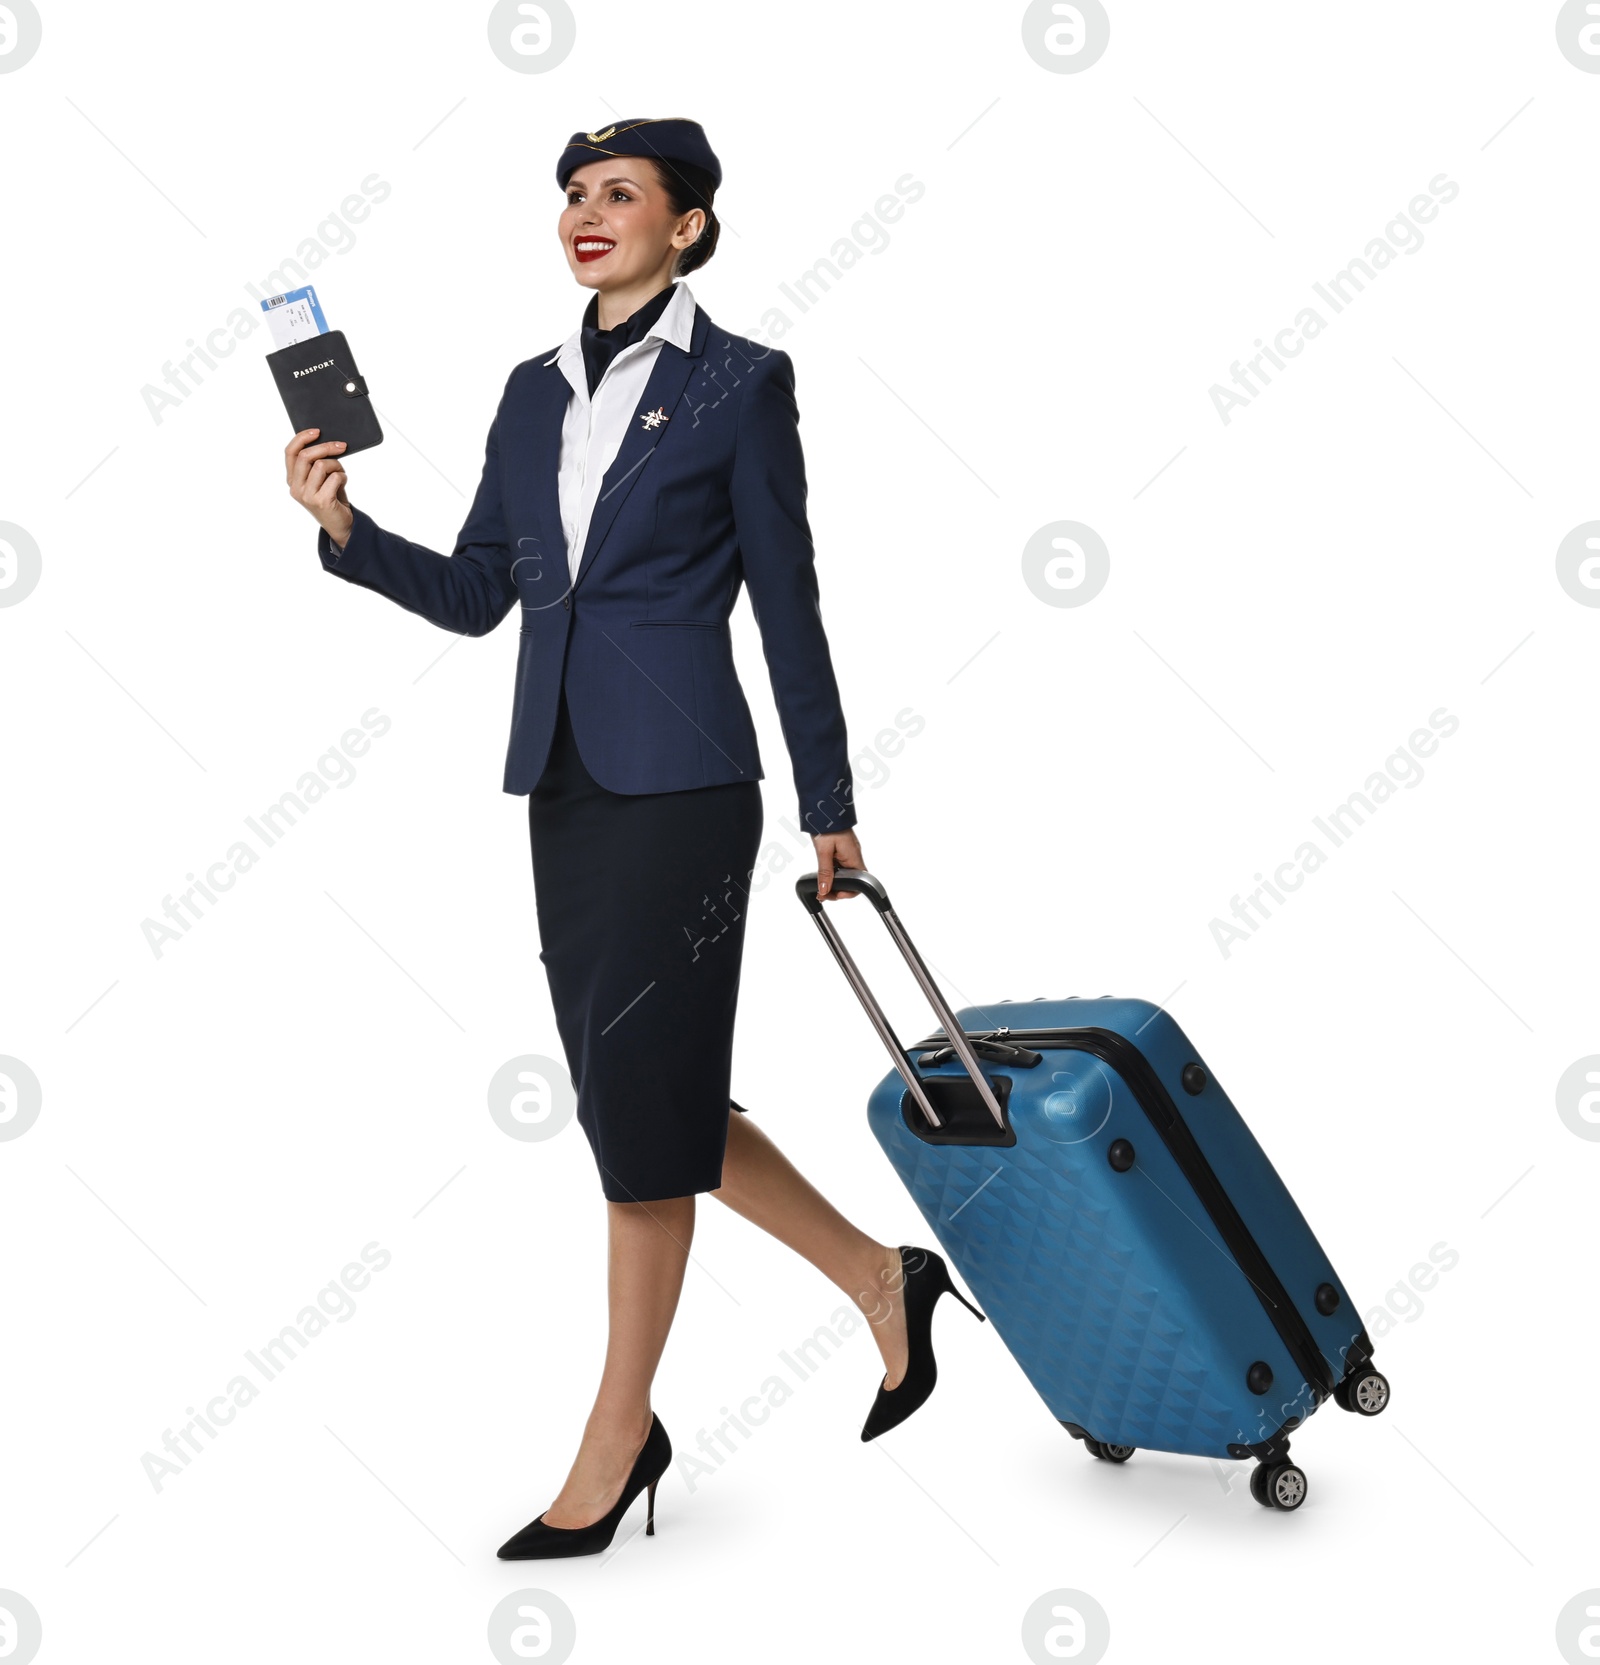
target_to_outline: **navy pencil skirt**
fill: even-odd
[[[731,1060],[749,884],[764,821],[759,784],[748,781],[664,793],[616,794],[594,782],[580,756],[563,692],[549,762],[529,798],[530,841],[541,949],[559,1033],[578,1100],[577,1116],[594,1154],[604,1197],[615,1202],[645,1202],[711,1191],[720,1185],[730,1106]]]

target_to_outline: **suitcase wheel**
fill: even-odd
[[[1136,1447],[1097,1441],[1085,1435],[1083,1442],[1087,1450],[1098,1459],[1116,1463],[1125,1462],[1135,1453]]]
[[[1274,1464],[1261,1463],[1253,1470],[1250,1480],[1251,1493],[1257,1502],[1267,1507],[1291,1511],[1301,1506],[1305,1499],[1308,1487],[1305,1473],[1296,1465],[1288,1461]]]
[[[1386,1377],[1369,1367],[1346,1378],[1337,1385],[1334,1392],[1335,1401],[1342,1409],[1369,1417],[1378,1415],[1387,1407],[1390,1397],[1390,1387]]]

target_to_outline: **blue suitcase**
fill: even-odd
[[[866,871],[836,870],[834,890],[863,894],[878,912],[944,1027],[905,1052],[817,896],[815,872],[795,886],[896,1064],[869,1098],[869,1126],[938,1239],[1052,1414],[1097,1458],[1122,1463],[1138,1448],[1254,1461],[1251,1492],[1266,1507],[1297,1509],[1306,1497],[1306,1475],[1289,1457],[1289,1438],[1327,1398],[1358,1415],[1378,1415],[1390,1399],[1357,1308],[1268,1158],[1181,1028],[1161,1007],[1134,998],[1044,999],[951,1011],[892,907],[882,882]]]

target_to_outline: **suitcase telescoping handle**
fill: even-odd
[[[853,892],[866,897],[877,911],[939,1019],[948,1038],[985,1105],[1000,1127],[1006,1126],[1003,1111],[960,1024],[893,909],[884,884],[868,871],[836,868],[831,887],[836,893]],[[807,908],[889,1052],[912,1097],[932,1128],[943,1126],[918,1073],[828,915],[826,904],[817,897],[818,874],[814,871],[796,881],[796,895]]]

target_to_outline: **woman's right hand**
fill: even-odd
[[[314,443],[320,429],[297,431],[284,450],[290,495],[310,512],[341,551],[350,534],[353,517],[345,492],[347,480],[340,457],[346,442],[338,441]]]

